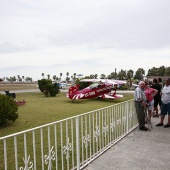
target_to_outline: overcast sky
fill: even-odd
[[[139,68],[143,68],[147,72],[149,68],[163,66],[170,67],[170,0],[80,0],[5,0],[1,1],[0,10],[0,78],[7,77],[19,76],[31,77],[35,80],[42,78],[42,73],[46,75],[50,73],[51,79],[55,74],[58,78],[61,72],[65,76],[68,71],[70,76],[75,73],[87,76],[91,74],[98,74],[99,78],[101,74],[109,75],[116,67],[117,71],[131,69],[135,71]]]

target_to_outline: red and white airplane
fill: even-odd
[[[83,82],[96,82],[81,90],[79,90],[79,85],[73,86],[70,87],[68,92],[67,95],[68,98],[72,99],[72,101],[80,99],[100,98],[104,98],[113,99],[123,97],[123,95],[120,95],[116,94],[117,86],[120,84],[124,84],[127,82],[123,81],[115,80],[97,79],[84,79],[80,81]],[[114,91],[113,93],[111,92],[113,88],[114,86]]]

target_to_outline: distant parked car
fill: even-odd
[[[65,89],[67,86],[67,84],[65,83],[59,83],[59,88],[61,89]]]

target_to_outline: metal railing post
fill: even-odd
[[[79,116],[77,116],[76,119],[76,148],[77,162],[77,170],[80,170],[80,147],[79,134]]]
[[[127,123],[126,130],[126,134],[128,134],[129,130],[129,111],[128,113],[129,109],[129,106],[130,102],[126,102],[126,108],[125,106],[126,112],[126,116],[127,120],[126,125]]]

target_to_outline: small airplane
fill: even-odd
[[[116,94],[117,86],[120,84],[125,84],[125,82],[116,80],[117,81],[112,80],[98,79],[84,79],[80,81],[83,82],[94,82],[94,83],[85,88],[81,90],[79,90],[79,85],[73,86],[70,87],[66,96],[71,99],[72,99],[72,101],[80,99],[84,99],[99,98],[104,98],[113,99],[123,97],[123,95],[120,95]],[[113,88],[114,86],[114,91],[113,93],[111,92]]]

